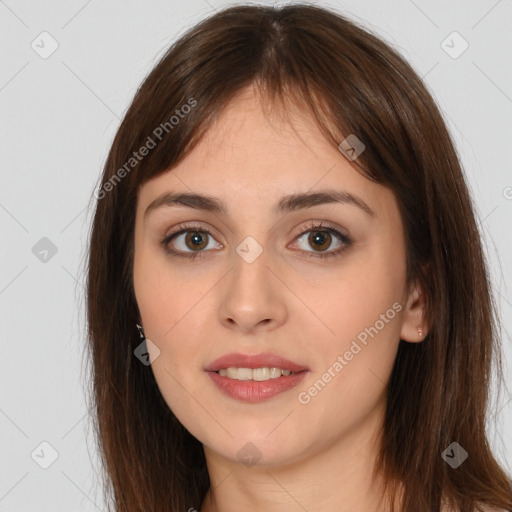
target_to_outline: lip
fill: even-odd
[[[274,367],[284,369],[296,373],[309,369],[307,367],[294,362],[271,353],[263,353],[252,355],[246,355],[238,353],[229,353],[215,360],[206,367],[204,371],[211,372],[216,372],[223,368],[235,367],[240,368],[249,368],[251,369],[265,367]],[[238,381],[242,383],[247,381]]]
[[[222,376],[214,371],[209,371],[207,374],[219,390],[229,397],[236,400],[252,403],[263,402],[298,385],[310,371],[304,370],[289,376],[283,376],[265,381],[257,381],[251,380],[241,381]]]

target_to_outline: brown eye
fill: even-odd
[[[296,246],[303,251],[306,256],[311,257],[323,258],[340,255],[352,245],[352,241],[349,236],[341,233],[333,227],[325,226],[321,223],[307,226],[307,230],[302,232],[297,238]]]
[[[323,231],[312,231],[308,238],[308,241],[311,247],[315,247],[321,251],[328,249],[332,241],[332,237],[330,233]]]
[[[205,248],[208,244],[208,235],[206,232],[198,231],[190,231],[186,233],[184,241],[187,247],[192,250],[201,250]]]
[[[181,225],[177,231],[169,235],[162,240],[162,244],[167,252],[172,255],[179,256],[189,257],[193,258],[197,256],[201,256],[209,251],[207,250],[214,248],[222,248],[221,244],[217,243],[209,231],[199,226],[193,226]]]

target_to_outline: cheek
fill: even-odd
[[[204,330],[203,324],[207,315],[211,315],[211,311],[206,314],[205,309],[209,307],[206,295],[208,288],[203,279],[184,279],[183,272],[178,271],[162,257],[148,251],[147,256],[142,251],[134,262],[134,290],[145,334],[160,350],[160,356],[151,364],[156,377],[167,382],[166,387],[174,388],[175,381],[170,377],[169,373],[177,377],[189,375],[198,368],[200,349],[196,333]]]
[[[304,287],[298,291],[317,318],[312,320],[324,334],[322,338],[331,346],[340,351],[348,350],[351,341],[360,336],[364,342],[365,332],[376,325],[380,338],[395,338],[399,332],[399,322],[395,320],[399,309],[404,309],[404,304],[399,304],[403,296],[405,273],[405,266],[400,263],[398,256],[393,263],[383,254],[383,250],[378,248],[372,250],[369,248],[356,255],[337,272],[333,272],[323,287]]]
[[[158,357],[152,360],[151,369],[163,399],[181,423],[188,426],[195,423],[190,418],[202,417],[203,412],[199,404],[205,382],[198,379],[202,370],[200,357],[201,351],[200,341],[195,333],[199,330],[204,319],[204,301],[199,301],[200,283],[179,281],[176,277],[172,279],[161,273],[148,271],[139,273],[137,282],[134,274],[134,283],[136,290],[136,296],[146,337],[158,347]]]
[[[330,325],[336,336],[331,336],[332,342],[323,341],[323,366],[318,369],[320,373],[331,371],[343,378],[336,379],[339,385],[352,396],[359,395],[367,386],[368,381],[379,381],[383,383],[387,381],[395,359],[400,337],[401,313],[403,306],[396,300],[392,294],[388,296],[369,297],[364,293],[359,299],[351,293],[350,300],[340,300],[337,308],[333,308],[330,318]]]
[[[316,377],[320,377],[320,387],[327,381],[330,390],[324,398],[338,404],[338,413],[343,415],[345,411],[356,410],[380,396],[388,380],[395,360],[400,338],[401,320],[405,305],[401,303],[405,278],[405,255],[401,256],[387,246],[375,245],[375,249],[368,247],[358,255],[336,279],[331,281],[329,288],[330,292],[321,297],[317,294],[315,306],[325,325],[329,326],[329,332],[318,346],[323,353]],[[388,257],[394,252],[395,259]]]
[[[196,280],[190,280],[185,284],[179,274],[165,256],[158,251],[148,249],[141,247],[139,251],[135,253],[133,273],[133,281],[136,300],[147,337],[152,336],[156,341],[169,336],[169,331],[192,306],[195,298],[200,291]]]
[[[332,326],[337,335],[331,344],[325,340],[318,348],[318,354],[322,352],[315,374],[301,390],[305,393],[300,396],[300,403],[310,402],[303,407],[310,414],[322,416],[322,410],[329,410],[328,417],[324,418],[324,428],[333,433],[343,430],[350,430],[358,425],[374,411],[378,404],[384,404],[386,386],[392,371],[399,343],[400,321],[400,304],[382,296],[369,298],[366,293],[356,298],[352,293],[350,302],[346,296],[343,303],[346,308],[335,308],[331,317]]]

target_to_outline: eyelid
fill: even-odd
[[[168,230],[164,236],[164,240],[169,240],[173,237],[188,231],[195,231],[208,233],[208,234],[216,239],[222,237],[217,234],[217,231],[213,228],[202,225],[201,221],[189,221],[187,222],[179,223],[179,224]]]
[[[323,221],[312,221],[308,221],[306,225],[302,227],[300,231],[294,238],[298,238],[308,232],[313,231],[321,231],[336,232],[340,234],[344,238],[350,239],[349,231],[329,222]]]

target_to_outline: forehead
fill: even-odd
[[[270,100],[251,86],[242,90],[225,108],[214,124],[206,134],[197,153],[197,157],[201,156],[222,159],[250,154],[253,158],[258,154],[263,161],[267,157],[274,159],[284,154],[289,159],[298,148],[301,152],[318,153],[321,158],[327,149],[333,149],[320,131],[306,107],[290,98],[285,99],[286,103],[276,102],[270,104]],[[260,152],[263,145],[267,151]]]
[[[378,210],[387,207],[394,198],[389,190],[367,179],[321,132],[310,114],[303,108],[289,103],[285,110],[278,104],[269,109],[269,105],[261,103],[265,100],[251,87],[246,89],[230,102],[199,143],[178,165],[145,183],[141,190],[141,203],[148,205],[165,191],[195,193],[219,197],[228,205],[236,203],[240,206],[258,204],[266,208],[274,207],[284,195],[330,189],[341,190],[361,197],[378,214]]]

